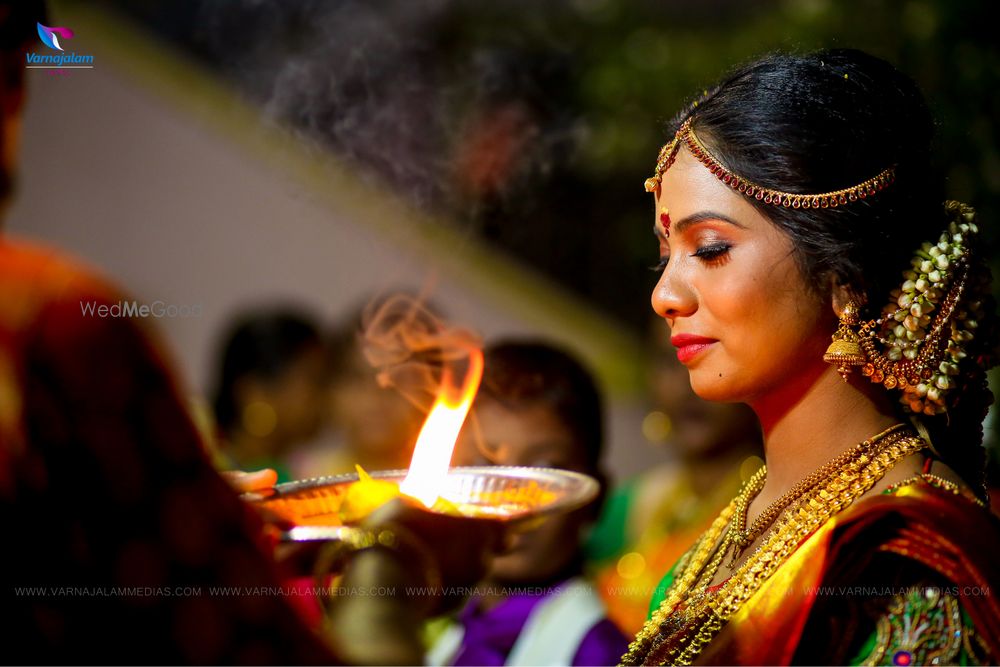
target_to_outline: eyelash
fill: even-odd
[[[691,256],[697,257],[705,263],[709,265],[717,265],[725,260],[725,256],[733,246],[727,243],[718,243],[697,249]],[[661,259],[655,266],[650,267],[653,272],[662,272],[666,267],[670,257],[661,258]]]
[[[727,243],[718,243],[700,248],[692,254],[707,263],[712,264],[722,261],[731,248],[731,245]]]

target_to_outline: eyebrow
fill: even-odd
[[[700,211],[687,216],[669,226],[671,233],[679,234],[689,227],[697,223],[709,220],[719,220],[733,225],[744,230],[746,226],[723,214],[711,211]],[[658,237],[662,236],[662,228],[657,220],[654,224],[654,232]]]

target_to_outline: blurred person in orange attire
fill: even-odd
[[[0,486],[0,524],[18,543],[3,551],[0,575],[5,614],[4,651],[8,661],[29,664],[327,664],[414,662],[420,659],[419,620],[444,599],[434,593],[338,598],[324,638],[314,632],[281,592],[288,572],[278,564],[259,515],[244,503],[212,466],[161,344],[139,318],[101,316],[101,310],[120,303],[127,297],[105,279],[54,250],[0,235]],[[433,515],[396,505],[371,518],[371,530],[383,531],[390,521],[415,537],[393,549],[374,547],[355,553],[345,573],[345,586],[385,586],[404,591],[428,584],[427,573],[411,567],[418,557],[434,561],[445,585],[467,583],[481,575],[478,558],[459,561],[441,546],[449,535],[462,534],[463,545],[488,547],[498,536],[489,524]],[[49,23],[43,2],[0,2],[0,211],[6,212],[14,182],[25,93],[25,57]],[[235,476],[241,489],[274,484],[274,473]],[[84,303],[94,304],[94,313],[84,313]]]
[[[517,535],[507,552],[495,558],[489,573],[452,625],[435,639],[429,657],[430,664],[467,665],[614,665],[628,643],[624,635],[609,621],[599,597],[583,576],[582,539],[600,508],[603,493],[590,504],[571,513],[548,518],[537,527]],[[604,480],[601,462],[603,423],[601,399],[592,377],[574,358],[549,344],[531,341],[507,341],[486,348],[483,382],[473,408],[475,418],[468,421],[453,457],[453,465],[537,466],[570,470]]]
[[[310,315],[281,306],[246,311],[234,319],[223,338],[216,377],[213,404],[219,435],[218,447],[221,467],[243,469],[271,468],[277,471],[279,482],[289,481],[296,476],[291,469],[296,452],[314,442],[325,426],[329,370],[328,354],[318,326]]]
[[[740,488],[741,484],[762,464],[759,424],[752,410],[743,404],[704,401],[692,391],[686,368],[676,359],[676,350],[664,339],[659,328],[653,328],[649,386],[653,409],[643,422],[644,435],[652,444],[666,447],[674,460],[637,475],[612,492],[587,545],[588,556],[596,565],[596,580],[612,620],[629,636],[639,632],[648,614],[650,598],[666,569],[673,564]]]

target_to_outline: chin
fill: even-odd
[[[726,373],[708,366],[690,369],[689,375],[691,387],[696,395],[707,401],[732,403],[737,402],[744,402],[748,393],[736,383],[733,378],[726,377]]]
[[[490,578],[495,580],[514,583],[532,579],[531,574],[539,567],[522,553],[514,552],[495,557],[490,570]]]

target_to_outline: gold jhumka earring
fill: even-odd
[[[860,310],[858,304],[852,300],[847,303],[840,316],[840,325],[837,331],[833,334],[831,343],[823,356],[824,361],[837,366],[837,371],[846,383],[854,367],[866,364],[866,358],[862,352],[860,345],[860,338],[853,328],[858,324]]]

